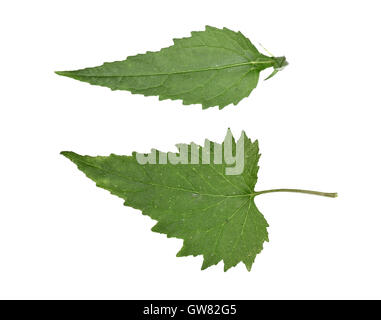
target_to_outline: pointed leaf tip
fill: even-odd
[[[67,75],[67,71],[55,71],[54,73],[61,76],[66,76]]]
[[[72,152],[69,151],[62,151],[61,150],[60,155],[62,155],[66,157]]]
[[[82,157],[82,156],[74,152],[70,151],[64,151],[60,152],[60,154],[72,161],[75,162],[75,159]]]

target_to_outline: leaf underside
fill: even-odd
[[[58,71],[57,74],[69,77],[95,85],[105,86],[114,90],[127,90],[134,94],[141,94],[147,96],[159,96],[160,100],[169,99],[174,100],[181,99],[185,105],[194,104],[202,104],[203,109],[219,105],[220,109],[232,103],[236,105],[239,101],[248,96],[257,85],[260,71],[270,67],[277,68],[284,57],[279,58],[262,55],[249,40],[239,32],[235,32],[226,28],[220,29],[207,26],[205,31],[191,32],[191,37],[179,39],[174,39],[174,45],[156,52],[149,52],[126,58],[126,60],[106,63],[101,66],[71,71]]]
[[[172,164],[139,164],[136,152],[131,156],[121,156],[112,154],[108,156],[83,156],[70,151],[61,153],[73,162],[98,186],[125,200],[125,205],[141,210],[144,215],[148,215],[157,222],[152,231],[165,234],[169,237],[183,239],[183,246],[176,256],[203,255],[202,270],[223,261],[225,271],[242,261],[250,271],[256,255],[262,251],[264,241],[268,241],[267,222],[254,203],[254,187],[257,181],[259,153],[258,142],[253,142],[243,133],[237,143],[244,142],[244,171],[238,175],[226,175],[225,169],[229,167],[224,160],[221,164],[214,164],[214,150],[220,147],[223,151],[228,140],[233,141],[233,153],[236,148],[236,143],[229,130],[223,144],[218,144],[206,140],[203,147],[193,144],[185,145],[188,149],[196,146],[199,150],[200,160],[203,152],[210,149],[210,164]],[[161,153],[168,156],[179,156],[173,153]],[[151,153],[157,154],[157,150],[153,149]]]

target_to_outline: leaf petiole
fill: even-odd
[[[255,196],[262,194],[276,192],[288,192],[301,193],[315,195],[328,197],[335,198],[339,195],[336,193],[329,193],[316,191],[297,189],[287,189],[281,188],[283,189],[274,189],[266,190],[255,192],[254,193]]]

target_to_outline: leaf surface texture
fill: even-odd
[[[156,52],[150,52],[129,57],[125,60],[108,63],[95,67],[72,71],[58,71],[57,74],[69,77],[95,85],[105,86],[114,90],[127,90],[135,94],[141,94],[147,96],[159,96],[159,100],[170,99],[174,100],[181,99],[185,105],[194,104],[202,104],[203,109],[219,105],[220,109],[232,103],[236,104],[248,95],[257,85],[260,72],[266,68],[273,67],[275,71],[283,67],[287,64],[285,57],[270,57],[260,53],[250,41],[239,32],[235,32],[226,28],[222,29],[207,26],[205,31],[192,32],[190,38],[174,39],[174,45]]]
[[[83,156],[70,151],[61,153],[73,162],[91,179],[100,187],[125,200],[125,205],[141,210],[144,215],[148,215],[158,223],[151,230],[184,240],[183,245],[177,256],[203,255],[202,270],[223,260],[225,271],[241,262],[250,270],[257,254],[262,250],[264,241],[268,241],[267,222],[256,206],[254,200],[254,187],[257,181],[259,153],[257,141],[253,142],[243,133],[237,143],[229,130],[222,145],[206,140],[203,147],[192,144],[177,145],[187,149],[196,148],[199,152],[199,164],[193,164],[154,164],[142,164],[137,161],[137,152],[130,156],[121,156],[112,154],[108,156]],[[224,150],[228,141],[233,141],[233,152],[235,152],[238,143],[244,143],[244,165],[242,173],[237,175],[226,175],[226,169],[230,166],[223,160],[221,164],[215,164],[215,150]],[[202,164],[202,153],[210,155],[210,164]],[[177,157],[176,153],[160,153],[168,157]],[[158,151],[154,149],[150,152],[158,157]]]

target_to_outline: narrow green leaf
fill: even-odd
[[[203,255],[202,270],[223,260],[225,271],[241,262],[250,270],[257,254],[261,252],[264,242],[268,241],[267,222],[254,203],[254,197],[260,194],[286,191],[308,193],[331,197],[337,194],[295,189],[278,189],[255,192],[254,189],[257,179],[259,152],[257,141],[253,142],[243,132],[237,143],[229,130],[224,141],[221,145],[206,140],[203,147],[193,144],[178,144],[179,153],[163,153],[153,149],[151,153],[146,155],[135,153],[131,156],[120,156],[116,155],[91,157],[77,154],[73,152],[61,152],[64,156],[73,161],[86,176],[95,181],[97,186],[105,189],[125,200],[125,205],[141,210],[144,215],[148,215],[158,223],[151,230],[168,236],[183,239],[183,246],[177,256]]]
[[[202,104],[203,109],[219,105],[220,109],[232,103],[236,105],[239,101],[248,96],[257,85],[260,72],[265,69],[271,67],[276,71],[288,65],[284,57],[271,57],[260,53],[250,41],[239,32],[235,32],[226,28],[222,29],[207,26],[205,31],[191,33],[192,37],[180,39],[174,39],[174,45],[156,52],[151,52],[128,57],[126,60],[106,63],[101,66],[73,71],[58,71],[57,74],[93,84],[108,87],[114,90],[127,90],[135,94],[142,94],[146,96],[159,96],[159,100],[170,99],[174,100],[181,99],[185,105],[194,104]]]

